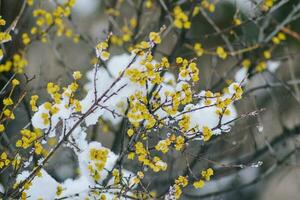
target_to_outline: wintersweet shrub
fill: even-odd
[[[279,1],[265,0],[260,2],[256,8],[261,14],[254,19],[248,18],[237,10],[232,19],[232,25],[222,30],[216,25],[213,19],[214,13],[218,13],[218,1],[163,1],[159,0],[135,1],[105,1],[107,18],[109,22],[108,32],[98,34],[103,40],[95,42],[77,30],[72,17],[72,9],[76,4],[75,0],[51,1],[28,0],[23,3],[15,20],[8,25],[5,18],[0,18],[0,24],[3,28],[0,34],[0,41],[2,45],[0,72],[8,78],[1,90],[3,106],[0,117],[1,147],[0,162],[1,173],[9,177],[1,190],[2,199],[179,199],[185,191],[205,189],[205,185],[214,178],[215,168],[220,168],[217,162],[206,160],[208,167],[196,168],[201,152],[195,155],[195,145],[201,145],[201,149],[213,144],[217,139],[225,134],[229,134],[236,120],[257,115],[259,111],[242,114],[238,114],[235,103],[243,98],[244,89],[251,78],[267,71],[274,72],[280,65],[279,61],[274,60],[273,53],[278,47],[284,46],[288,36],[297,37],[297,33],[288,28],[289,24],[299,16],[300,3],[293,10],[291,15],[273,30],[275,26],[267,23],[273,13],[285,3]],[[66,85],[55,82],[49,82],[44,89],[48,95],[47,102],[37,94],[31,94],[26,88],[35,79],[34,75],[26,73],[26,67],[31,64],[25,57],[34,42],[49,43],[56,38],[73,41],[78,46],[81,42],[92,44],[93,48],[92,65],[84,76],[81,71],[72,71],[72,80]],[[59,182],[46,168],[50,159],[55,156],[61,147],[67,147],[74,152],[78,166],[78,176]],[[199,86],[206,78],[198,64],[205,55],[221,62],[230,60],[235,63],[234,80],[229,80],[226,73],[214,87],[210,84],[203,88]],[[214,29],[221,41],[213,47],[206,47],[205,38],[191,39],[188,34],[193,28],[200,14]],[[90,128],[101,126],[103,132],[121,126],[115,132],[118,148],[103,146],[100,141],[88,137]],[[15,112],[23,103],[28,106],[31,119],[16,135],[16,141],[11,139],[8,127],[17,122]],[[252,20],[264,25],[257,39],[250,43],[243,43],[241,31]],[[164,189],[151,185],[153,178],[166,175],[172,171],[176,171],[172,159],[179,155],[185,158],[180,162],[184,169],[170,175]],[[32,14],[34,22],[27,32],[14,31],[26,11]],[[165,53],[160,51],[171,33],[175,34],[174,47],[169,47],[171,53]],[[19,38],[23,44],[11,54],[5,51],[5,47]],[[136,15],[128,17],[121,8],[129,5],[136,6]],[[158,12],[159,19],[146,20],[142,18],[144,12]],[[113,48],[120,48],[123,53],[116,53]],[[81,84],[85,76],[87,80],[82,88]],[[250,167],[259,167],[260,163],[247,166]],[[146,28],[148,22],[156,24]],[[237,48],[234,42],[242,42]],[[239,164],[240,168],[247,167]]]

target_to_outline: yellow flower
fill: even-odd
[[[134,130],[132,129],[128,129],[127,134],[130,138],[134,133]]]
[[[22,36],[22,40],[24,45],[28,45],[30,42],[31,41],[29,35],[27,33],[23,33]]]
[[[0,26],[4,26],[6,23],[6,22],[3,18],[2,20],[2,16],[0,16]]]
[[[36,101],[37,101],[39,97],[37,95],[33,95],[32,97],[31,95],[30,103],[32,110],[33,112],[34,110],[34,112],[38,110],[38,109],[36,105]]]
[[[77,80],[81,79],[82,75],[80,71],[77,71],[73,72],[73,77],[76,81]]]
[[[58,185],[56,191],[56,195],[59,196],[62,194],[63,189],[61,185]]]
[[[39,155],[42,153],[43,149],[42,145],[39,143],[37,142],[34,144],[35,152],[38,156]]]
[[[241,25],[241,20],[238,18],[234,18],[233,23],[235,23],[233,24],[237,26]]]
[[[153,2],[152,1],[154,0],[146,0],[145,5],[145,7],[149,9],[153,7]]]
[[[212,168],[208,168],[207,170],[203,170],[201,173],[202,177],[207,181],[209,181],[211,176],[214,175],[214,172]]]
[[[149,35],[150,42],[151,41],[152,41],[156,44],[160,44],[161,43],[161,39],[159,33],[153,32],[152,31]]]
[[[213,133],[211,129],[209,127],[205,126],[203,128],[203,140],[206,141],[210,140],[211,136],[212,138]]]
[[[110,53],[106,51],[102,51],[100,54],[100,58],[105,61],[109,59],[110,55]]]
[[[135,18],[131,18],[130,20],[130,24],[132,28],[135,28],[137,25],[137,19]]]
[[[280,43],[280,39],[278,37],[274,36],[272,39],[272,42],[275,44],[279,44]]]
[[[264,58],[269,59],[271,58],[271,52],[266,50],[266,51],[263,52],[263,54]]]
[[[267,66],[266,63],[267,62],[261,61],[261,63],[260,61],[256,67],[256,71],[258,72],[261,72],[265,70]]]
[[[186,29],[190,29],[191,25],[191,22],[190,22],[187,14],[183,12],[183,10],[178,6],[176,6],[173,10],[173,14],[175,19],[174,20],[173,25],[177,28],[182,29],[182,28]]]
[[[20,84],[19,80],[15,79],[13,79],[12,82],[13,86],[16,86]]]
[[[251,66],[251,61],[248,59],[244,59],[242,62],[242,66],[247,69]]]
[[[205,184],[206,183],[202,180],[198,180],[200,181],[195,181],[193,184],[193,186],[197,189],[202,188]]]
[[[0,132],[4,132],[5,130],[5,128],[3,124],[0,124]]]
[[[5,32],[0,32],[0,43],[4,43],[10,41],[11,41],[12,38],[10,34]]]
[[[193,17],[199,14],[200,10],[200,7],[199,6],[195,6],[193,11],[192,14]]]
[[[280,32],[279,32],[277,36],[278,36],[278,39],[282,40],[286,40],[286,37],[284,33]]]
[[[136,155],[132,152],[130,153],[129,153],[127,157],[129,160],[133,160],[135,156]]]
[[[30,6],[32,6],[34,4],[34,0],[27,0],[27,4]]]
[[[176,63],[179,64],[181,64],[183,62],[183,58],[181,57],[177,57],[176,59]]]
[[[223,47],[217,47],[216,52],[219,57],[223,59],[226,59],[227,58],[227,54]]]
[[[194,50],[197,56],[202,56],[204,52],[204,49],[203,49],[201,44],[199,43],[195,43],[194,46]]]
[[[0,169],[1,169],[9,164],[11,161],[9,160],[7,155],[6,152],[3,152],[0,157]]]
[[[9,109],[5,109],[4,112],[3,112],[6,117],[11,119],[15,119],[14,113],[10,110]]]
[[[13,104],[13,100],[9,97],[10,98],[4,98],[3,100],[3,104],[6,106],[12,105]]]
[[[186,176],[180,176],[175,180],[175,184],[180,186],[185,187],[188,185],[188,180]]]
[[[210,12],[214,12],[215,10],[215,6],[212,2],[211,4],[208,0],[204,0],[201,2],[201,6],[206,9]]]

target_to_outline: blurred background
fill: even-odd
[[[276,69],[260,73],[251,74],[248,81],[244,86],[245,95],[243,99],[236,104],[238,113],[243,114],[262,109],[256,116],[247,117],[237,121],[230,132],[215,140],[211,144],[201,148],[205,157],[197,162],[195,166],[202,169],[213,162],[218,169],[213,179],[201,191],[196,191],[189,187],[181,199],[260,199],[264,200],[299,199],[300,175],[299,149],[300,141],[300,79],[299,36],[300,22],[297,18],[284,26],[293,32],[287,35],[287,40],[281,45],[272,51],[272,61],[278,65]],[[31,43],[29,49],[23,50],[22,33],[29,32],[36,22],[32,14],[33,10],[40,7],[47,10],[51,10],[57,1],[36,0],[34,6],[26,8],[13,32],[13,42],[5,44],[5,49],[8,56],[20,51],[25,51],[28,62],[25,72],[28,77],[35,77],[27,87],[31,94],[39,94],[41,103],[48,98],[45,87],[49,81],[66,85],[71,81],[73,71],[80,70],[83,74],[92,69],[95,56],[94,47],[100,40],[105,40],[110,31],[117,34],[126,33],[126,26],[130,26],[132,18],[140,17],[137,31],[132,33],[136,42],[147,38],[149,31],[158,31],[162,25],[170,26],[170,15],[161,5],[159,0],[153,0],[151,9],[146,7],[147,1],[131,0],[118,1],[90,0],[77,0],[70,18],[67,22],[67,26],[73,30],[73,35],[80,35],[79,43],[74,43],[73,38],[53,36],[45,43],[38,41]],[[192,46],[196,42],[200,42],[204,49],[211,50],[224,43],[224,34],[236,50],[258,43],[265,45],[262,49],[255,50],[224,61],[210,55],[205,55],[198,59],[198,65],[200,69],[200,84],[196,87],[200,90],[207,89],[220,92],[230,81],[235,81],[236,73],[243,67],[235,61],[249,58],[258,61],[262,50],[270,47],[263,41],[259,41],[259,36],[262,26],[266,26],[265,31],[266,35],[278,27],[300,3],[298,0],[289,0],[269,15],[265,14],[256,7],[259,1],[251,0],[217,0],[211,1],[215,6],[215,11],[193,17],[191,30],[184,30],[185,38],[179,45],[177,42],[183,33],[175,29],[168,28],[163,38],[163,42],[156,52],[155,57],[160,58],[167,55],[180,56],[191,58],[195,56]],[[59,181],[76,177],[76,171],[77,165],[75,157],[70,149],[62,148],[57,156],[53,157],[46,169]],[[101,141],[106,146],[118,152],[118,140],[120,127],[114,127],[108,122],[101,122],[89,131],[89,139]],[[13,23],[21,8],[24,1],[14,0],[0,0],[0,15],[8,22],[4,28]],[[160,192],[169,188],[164,184],[182,170],[180,154],[170,160],[173,164],[173,171],[155,178]],[[17,125],[9,126],[10,132],[9,138],[14,142],[17,138],[15,133],[30,121],[30,114],[26,114],[27,106],[21,106],[16,112]],[[112,56],[126,53],[131,46],[130,42],[123,41],[122,45],[112,45],[111,52]],[[171,13],[173,5],[178,4],[188,11],[190,4],[200,1],[164,1]],[[8,72],[0,74],[2,86],[12,74]],[[233,20],[236,16],[244,23],[238,27],[233,27]],[[112,12],[108,9],[115,4],[119,5]],[[85,77],[80,83],[82,88],[87,81]],[[193,147],[196,154],[200,147],[196,145]],[[128,168],[135,168],[131,163],[127,163]],[[120,14],[106,14],[116,11]],[[5,182],[6,176],[0,178]]]

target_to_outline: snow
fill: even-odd
[[[248,73],[248,69],[244,67],[242,67],[236,72],[235,77],[235,82],[242,83],[242,85],[246,85],[244,84],[248,83],[248,79],[246,78]]]
[[[76,2],[73,8],[76,14],[83,16],[87,16],[92,14],[98,9],[101,2],[101,0],[76,0]]]
[[[194,110],[185,114],[190,117],[191,122],[189,127],[190,129],[196,127],[197,127],[200,132],[205,125],[211,129],[212,129],[217,127],[220,119],[218,114],[216,113],[217,109],[216,106],[212,106],[208,107],[205,106],[204,100],[201,100],[198,104],[194,105],[195,104],[189,104],[185,106],[184,111],[185,113],[185,111]],[[232,102],[227,108],[230,112],[230,114],[228,115],[223,115],[221,122],[221,124],[224,124],[238,117],[237,112],[235,107]],[[221,129],[214,129],[213,134],[217,135],[221,133],[222,132],[220,131],[227,132],[234,123],[230,123],[222,126]],[[224,100],[227,98],[230,98],[233,93],[232,88],[230,85],[229,90],[229,94],[228,94],[221,96],[221,99]],[[215,104],[216,100],[212,98],[212,105]],[[201,97],[205,92],[206,91],[201,91],[200,93]]]
[[[89,144],[87,149],[86,149],[78,155],[79,167],[81,175],[87,177],[89,182],[92,186],[93,185],[95,184],[93,179],[90,175],[90,173],[88,169],[88,166],[89,164],[95,167],[95,165],[94,161],[90,160],[90,158],[89,154],[91,149],[95,149],[99,150],[99,149],[103,150],[107,150],[109,152],[108,156],[107,161],[105,164],[105,170],[102,170],[100,174],[100,179],[97,183],[101,183],[106,177],[108,173],[113,167],[118,157],[117,155],[116,155],[108,149],[102,146],[101,143],[97,142],[92,142],[90,143]]]
[[[257,6],[256,6],[259,1],[262,1],[260,0],[224,0],[232,4],[237,7],[237,9],[241,11],[244,14],[249,17],[254,17],[257,12]]]
[[[248,74],[248,69],[244,67],[241,67],[235,74],[234,78],[235,82],[242,83],[243,86],[247,84],[249,80],[246,78]],[[280,67],[281,63],[280,61],[276,61],[270,60],[266,62],[267,69],[271,72],[273,73],[276,72],[279,67]]]
[[[271,72],[273,73],[277,71],[276,70],[280,67],[281,63],[280,61],[273,61],[271,60],[267,62],[267,69]]]
[[[45,200],[51,200],[55,199],[57,187],[59,184],[56,180],[49,175],[44,169],[40,169],[42,170],[40,171],[42,175],[41,177],[36,176],[32,181],[32,185],[29,189],[25,191],[28,197],[27,199],[30,200],[35,200],[41,198]],[[29,175],[29,171],[23,171],[22,173],[17,176],[17,182],[20,182],[26,179]]]

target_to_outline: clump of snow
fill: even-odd
[[[93,14],[99,8],[101,1],[102,0],[76,0],[76,2],[73,8],[74,8],[75,13],[78,13],[79,15],[86,16]]]
[[[273,61],[271,60],[267,62],[267,68],[269,71],[273,73],[277,71],[276,70],[280,67],[281,62],[279,61]]]
[[[201,101],[197,104],[187,104],[182,112],[191,111],[186,114],[185,115],[189,116],[191,121],[189,129],[197,127],[197,128],[200,132],[203,128],[205,126],[216,130],[213,130],[213,134],[217,135],[221,133],[222,132],[227,132],[231,127],[234,123],[227,123],[237,118],[237,112],[235,107],[233,104],[233,102],[227,106],[226,110],[227,109],[229,110],[229,114],[225,115],[223,115],[221,120],[221,124],[223,124],[220,128],[216,129],[216,128],[219,124],[220,120],[220,116],[217,113],[218,108],[214,105],[216,102],[216,98],[212,98],[210,104],[214,106],[206,106],[204,100],[199,100]],[[229,92],[228,94],[224,94],[220,97],[222,101],[226,99],[227,98],[231,98],[234,93],[234,91],[232,85],[237,83],[233,83],[229,88]],[[204,95],[205,91],[201,91],[200,96]]]
[[[247,74],[248,76],[248,69],[244,67],[241,68],[236,72],[235,77],[236,78],[234,78],[236,82],[241,83],[243,84],[241,85],[244,85],[248,83]]]
[[[241,83],[242,83],[243,86],[247,84],[249,80],[248,79],[247,77],[248,73],[248,69],[244,67],[241,67],[235,74],[234,78],[236,82]],[[280,67],[281,63],[280,61],[276,61],[270,60],[266,62],[266,67],[269,71],[273,73],[277,71],[276,70]]]
[[[27,199],[30,200],[35,200],[41,198],[45,200],[51,200],[55,199],[57,187],[59,184],[56,180],[49,175],[44,169],[41,169],[41,177],[37,176],[32,180],[32,184],[29,189],[25,191],[28,197]],[[20,182],[24,180],[29,176],[30,172],[28,171],[24,171],[18,175],[16,181],[20,183]]]
[[[78,154],[78,159],[80,172],[82,176],[88,177],[90,183],[93,184],[91,183],[95,184],[94,181],[93,177],[91,177],[90,172],[88,168],[88,165],[93,165],[91,166],[95,167],[95,163],[90,159],[90,151],[91,149],[102,150],[106,150],[110,153],[108,153],[107,161],[104,166],[105,170],[102,170],[100,174],[100,180],[98,180],[98,183],[100,183],[105,179],[108,174],[108,170],[109,172],[113,167],[118,157],[117,155],[116,155],[107,148],[103,147],[100,142],[92,142],[90,143],[89,144],[87,149],[86,149],[82,152]]]

